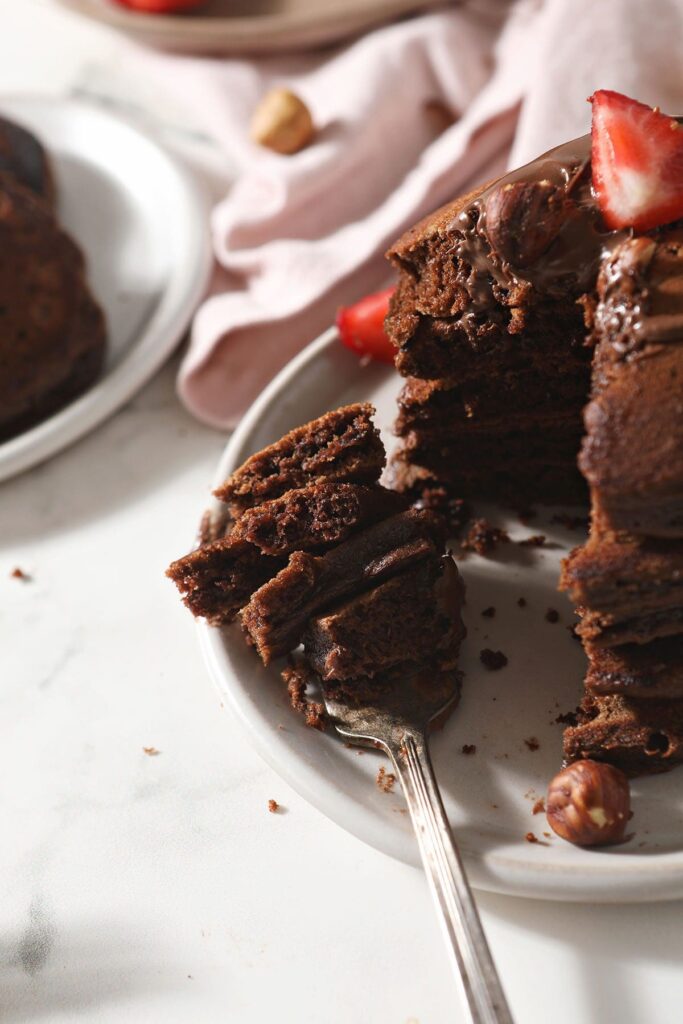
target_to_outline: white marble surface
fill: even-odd
[[[211,688],[197,653],[193,625],[163,574],[164,566],[188,544],[224,437],[192,422],[175,401],[171,364],[113,420],[51,462],[0,487],[0,656],[2,839],[0,843],[0,1019],[4,1022],[217,1022],[307,1024],[439,1024],[462,1019],[422,875],[361,845],[304,803],[256,757]],[[683,916],[682,904],[630,907],[594,907],[522,901],[482,895],[479,905],[518,1023],[661,1024],[680,1019]],[[0,0],[0,91],[64,92],[77,87],[123,90],[126,49],[118,39],[38,0]],[[32,575],[31,582],[9,578],[16,565]],[[268,798],[281,802],[283,814],[268,814]],[[156,102],[141,83],[135,94]]]

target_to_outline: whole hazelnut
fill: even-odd
[[[251,122],[250,133],[252,140],[281,154],[289,155],[301,150],[310,142],[314,134],[314,128],[310,111],[304,102],[291,91],[283,88],[276,88],[267,93],[256,108]]]
[[[622,771],[609,764],[590,760],[580,760],[571,764],[556,775],[549,785],[546,802],[547,819],[554,832],[564,839],[577,845],[588,846],[610,845],[623,841],[627,823],[630,817],[630,793],[628,780]]]

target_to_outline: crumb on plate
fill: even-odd
[[[484,517],[473,521],[462,544],[463,550],[471,550],[482,556],[489,554],[500,544],[510,542],[510,537],[506,531],[492,525]]]
[[[480,651],[480,661],[485,667],[492,671],[499,670],[508,664],[508,657],[501,651],[496,651],[486,648]]]
[[[391,792],[396,781],[396,777],[393,773],[387,772],[383,766],[380,766],[376,779],[376,784],[383,792],[387,793]]]
[[[545,535],[539,534],[531,535],[517,542],[519,546],[530,547],[542,547],[546,543],[546,539]]]

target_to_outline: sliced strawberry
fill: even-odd
[[[388,311],[389,301],[396,288],[392,287],[365,297],[351,307],[340,307],[335,321],[343,344],[357,353],[382,362],[394,363],[395,349],[384,329],[384,320]]]
[[[592,174],[594,190],[606,225],[614,229],[629,227],[644,231],[683,217],[683,127],[674,119],[648,106],[613,91],[599,89],[590,99],[592,106]]]
[[[140,12],[161,14],[164,13],[176,13],[202,7],[206,0],[114,0],[120,5]]]

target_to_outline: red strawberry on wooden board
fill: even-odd
[[[114,0],[119,5],[137,11],[150,14],[161,14],[178,13],[193,10],[199,8],[205,4],[206,0]]]
[[[613,91],[597,90],[590,99],[592,106],[592,174],[594,190],[605,224],[612,229],[631,227],[642,232],[683,217],[683,125],[658,110]]]
[[[368,295],[352,306],[340,308],[337,313],[336,324],[343,344],[360,355],[388,363],[393,363],[395,350],[384,329],[384,320],[388,311],[389,301],[395,289],[393,286],[382,291]]]

